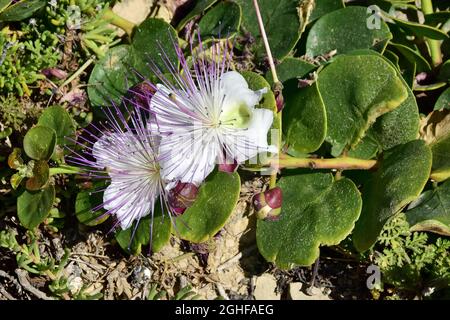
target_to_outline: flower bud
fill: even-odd
[[[48,78],[54,77],[61,80],[66,78],[68,76],[67,72],[57,68],[46,68],[42,70],[41,69],[41,73],[45,75]]]
[[[282,191],[280,187],[275,187],[275,188],[268,190],[263,193],[259,193],[254,196],[252,201],[255,209],[257,212],[257,218],[260,219],[274,221],[278,220],[281,212],[282,198]]]
[[[126,99],[145,109],[149,109],[149,103],[151,96],[155,93],[155,89],[148,83],[147,82],[143,82],[136,85],[129,89],[126,95]]]
[[[185,210],[193,204],[197,196],[198,192],[198,187],[191,183],[186,183],[178,182],[176,186],[170,190],[168,197],[170,207],[172,211],[175,215],[179,215],[183,214]]]
[[[277,112],[281,112],[283,109],[285,104],[284,99],[284,98],[281,91],[277,91],[276,93],[275,91],[275,98],[277,110]]]

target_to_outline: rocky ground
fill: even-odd
[[[112,237],[95,228],[74,230],[69,228],[63,232],[57,233],[42,232],[40,240],[42,253],[58,258],[63,256],[65,247],[69,248],[71,253],[64,272],[73,295],[83,287],[85,295],[102,294],[102,299],[146,299],[153,286],[168,293],[164,298],[175,297],[180,289],[190,285],[196,299],[214,299],[220,297],[227,299],[291,299],[298,300],[325,299],[366,299],[371,297],[365,284],[366,280],[365,267],[357,261],[328,249],[322,252],[317,271],[314,277],[314,266],[298,268],[288,271],[279,270],[265,260],[259,255],[255,239],[255,217],[249,201],[254,192],[261,190],[263,183],[262,178],[246,181],[242,186],[241,197],[234,213],[222,231],[208,243],[200,245],[193,245],[172,237],[170,244],[154,255],[148,256],[145,248],[140,256],[127,256],[114,241]],[[49,279],[41,275],[36,276],[17,268],[15,257],[4,249],[0,249],[0,299],[52,299],[46,284]],[[9,223],[14,226],[14,218]]]

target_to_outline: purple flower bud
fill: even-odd
[[[275,91],[275,98],[276,102],[277,112],[279,112],[283,110],[285,104],[284,99],[284,98],[281,91],[277,91],[276,93]]]
[[[142,82],[134,86],[127,91],[126,98],[125,96],[126,101],[130,101],[138,106],[144,109],[149,109],[149,105],[150,99],[152,96],[156,91],[156,90],[153,86],[146,82]]]
[[[48,78],[54,77],[61,80],[61,79],[65,79],[67,76],[68,75],[67,72],[57,68],[48,68],[41,70],[42,75],[43,74]]]
[[[254,207],[257,212],[257,218],[265,220],[274,221],[278,220],[281,212],[282,198],[282,191],[280,187],[275,187],[275,188],[268,190],[263,193],[259,193],[254,196],[252,200]]]
[[[186,183],[178,182],[174,188],[170,190],[168,198],[171,209],[174,214],[179,215],[183,214],[185,210],[193,204],[197,196],[198,192],[198,187],[191,183]]]

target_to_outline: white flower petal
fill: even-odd
[[[208,143],[201,139],[197,139],[191,134],[163,137],[161,142],[160,149],[161,161],[160,159],[161,173],[162,177],[168,181],[178,181],[192,183],[199,186],[204,180],[214,169],[218,151],[217,144],[212,141]]]
[[[152,197],[139,197],[131,186],[126,185],[126,189],[124,183],[116,183],[113,181],[106,189],[103,196],[104,206],[105,210],[111,210],[111,213],[116,215],[116,217],[120,223],[122,229],[124,230],[129,228],[134,220],[139,219],[147,215],[151,212],[152,202]]]
[[[122,139],[129,140],[128,135],[115,133],[108,133],[100,137],[95,143],[94,142],[92,153],[95,158],[98,165],[102,167],[110,167],[116,165],[119,159],[120,154],[113,152],[117,143],[117,141],[122,141]]]
[[[231,140],[229,144],[234,146],[234,152],[231,156],[235,158],[238,163],[241,163],[256,156],[258,154],[262,152],[267,152],[276,153],[278,149],[274,146],[269,146],[267,140],[268,133],[273,123],[273,112],[266,109],[255,109],[251,121],[247,130],[243,130],[235,137],[229,137],[234,140],[234,144]]]
[[[254,91],[248,88],[248,84],[242,75],[235,71],[230,71],[223,74],[220,78],[221,92],[225,97],[224,102],[222,106],[222,112],[227,113],[228,109],[233,108],[237,105],[243,104],[244,103],[247,107],[252,108],[257,105],[261,98],[263,93],[267,92],[267,88],[263,89],[260,91]]]

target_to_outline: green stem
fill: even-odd
[[[127,34],[127,35],[131,37],[135,24],[121,17],[114,13],[111,9],[108,9],[104,11],[103,19],[116,26],[124,30]]]
[[[299,168],[322,169],[351,170],[366,170],[375,169],[378,164],[376,160],[367,160],[348,157],[325,159],[303,158],[296,158],[284,155],[283,154],[280,158],[270,164],[272,166],[279,169],[284,168]]]
[[[89,58],[83,65],[66,80],[59,88],[60,89],[61,89],[65,86],[71,82],[83,72],[88,66],[94,62],[94,58]]]
[[[426,41],[428,44],[430,51],[432,62],[435,67],[441,64],[442,62],[441,41],[437,40],[426,38]],[[423,0],[421,1],[422,11],[424,15],[431,14],[434,12],[433,7],[432,0]]]
[[[275,90],[281,90],[282,86],[277,75],[276,69],[273,57],[271,51],[267,36],[266,34],[264,25],[257,0],[253,0],[253,4],[254,6],[261,35],[264,44],[268,59],[269,64],[271,72]],[[277,171],[271,174],[269,185],[269,189],[276,187]],[[281,142],[281,135],[280,133],[278,144],[279,149],[278,151],[280,154]],[[278,114],[280,121],[280,127],[279,129],[281,133],[281,117],[281,110]]]
[[[62,165],[62,166],[49,169],[49,175],[52,176],[58,174],[77,174],[81,172],[80,168],[75,167],[67,165]]]

